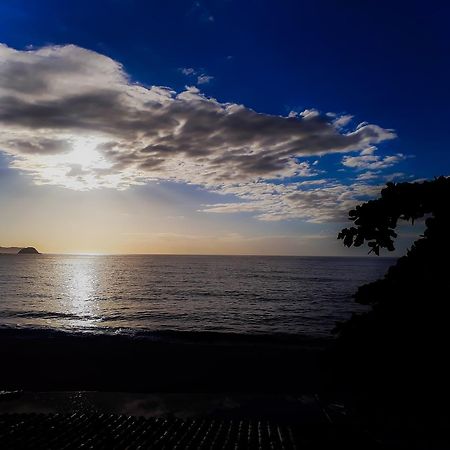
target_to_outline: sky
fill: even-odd
[[[450,8],[446,2],[212,0],[208,1],[156,1],[120,0],[98,1],[2,0],[0,10],[0,246],[34,246],[47,253],[165,253],[202,254],[365,255],[366,249],[345,249],[336,237],[341,227],[349,225],[347,213],[355,205],[377,196],[386,182],[414,181],[449,174],[450,62]],[[403,251],[421,229],[403,227],[398,248]]]

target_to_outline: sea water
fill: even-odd
[[[168,256],[164,255],[124,256],[12,255],[0,255],[0,328],[42,329],[69,332],[111,333],[185,333],[206,332],[248,335],[297,334],[313,336],[328,336],[336,323],[348,319],[351,313],[363,309],[351,298],[358,286],[381,277],[395,260],[387,258],[367,257],[361,258],[312,257],[224,256]]]

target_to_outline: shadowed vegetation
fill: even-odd
[[[420,183],[390,183],[381,192],[380,198],[367,202],[350,211],[349,216],[354,225],[341,231],[338,236],[347,247],[366,245],[378,256],[381,249],[394,250],[394,241],[397,236],[396,230],[401,220],[413,222],[419,219],[425,219],[425,230],[423,234],[386,274],[383,279],[361,286],[355,294],[355,302],[371,306],[368,312],[354,315],[348,322],[339,325],[336,330],[338,337],[335,353],[335,375],[349,389],[373,393],[388,392],[403,393],[410,397],[432,392],[442,394],[447,391],[448,378],[447,357],[449,340],[450,284],[450,178],[441,177]]]

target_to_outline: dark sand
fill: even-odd
[[[341,448],[448,448],[448,403],[442,404],[443,412],[433,403],[423,403],[417,393],[407,389],[405,395],[390,391],[381,396],[377,403],[372,397],[367,405],[360,405],[357,397],[347,397],[337,401],[319,395],[326,375],[322,365],[324,348],[331,343],[327,340],[314,340],[291,336],[264,338],[207,334],[180,336],[147,337],[74,335],[63,333],[0,329],[0,355],[2,366],[0,373],[0,390],[24,390],[18,396],[0,403],[0,413],[59,412],[86,411],[173,417],[209,417],[222,419],[255,418],[294,424],[315,448],[332,448],[328,445],[321,446],[322,440],[330,438],[334,446],[338,435],[360,444],[353,447],[344,444]],[[372,447],[373,438],[384,445]],[[364,430],[364,444],[358,441]],[[73,391],[98,391],[89,393]]]
[[[317,392],[321,382],[320,368],[321,351],[327,344],[326,340],[314,340],[297,337],[255,338],[208,334],[192,335],[190,340],[182,339],[159,339],[144,337],[79,335],[19,330],[0,330],[0,359],[2,363],[0,374],[0,389],[45,390],[75,390],[141,392],[185,392],[312,393]]]

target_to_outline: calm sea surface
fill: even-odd
[[[267,257],[247,256],[98,256],[0,255],[0,327],[41,328],[66,331],[86,331],[99,333],[172,332],[209,332],[251,334],[268,334],[283,333],[319,336],[328,334],[336,322],[348,318],[358,307],[350,297],[359,285],[381,277],[395,260],[380,258]]]

